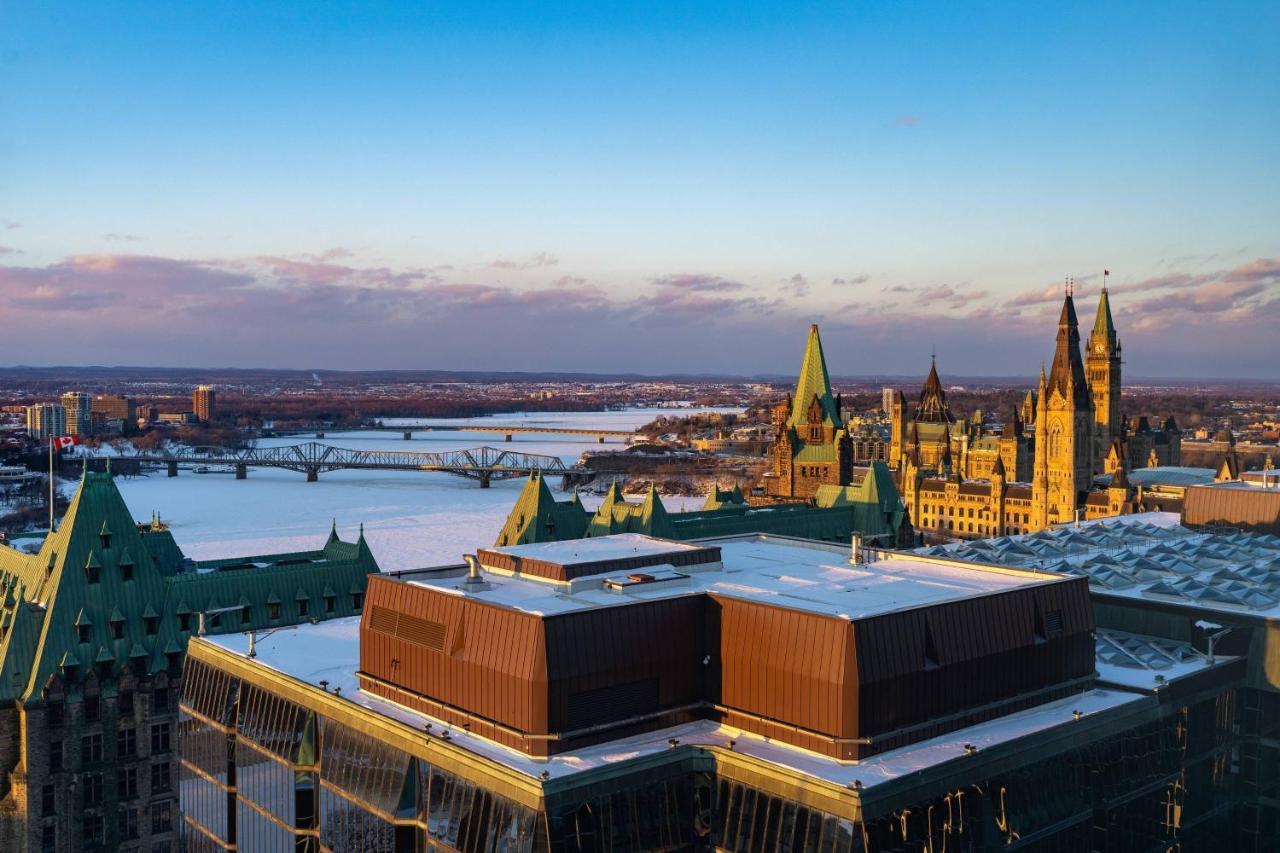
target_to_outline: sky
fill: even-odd
[[[1065,278],[1074,277],[1082,321],[1089,322],[1105,268],[1130,376],[1274,378],[1280,316],[1280,3],[1253,3],[580,3],[0,3],[0,364],[123,364],[173,366],[794,373],[810,322],[819,322],[833,374],[923,374],[935,349],[943,375],[1033,375],[1051,354]]]

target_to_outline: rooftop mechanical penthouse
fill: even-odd
[[[1093,625],[1086,580],[996,567],[964,566],[901,553],[851,555],[849,547],[755,537],[689,545],[628,534],[592,539],[479,550],[470,573],[452,577],[371,577],[360,634],[360,689],[536,757],[696,720],[711,720],[838,759],[858,759],[1080,691],[1094,679]]]

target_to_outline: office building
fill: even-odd
[[[106,420],[119,420],[131,425],[137,420],[137,404],[134,398],[117,394],[95,396],[92,403],[92,411],[103,415]]]
[[[1161,599],[1168,616],[1142,624],[1144,601],[1105,601],[1091,590],[1093,575],[993,565],[986,551],[971,558],[875,551],[756,534],[680,543],[626,534],[581,540],[481,549],[463,565],[371,578],[363,616],[258,639],[233,634],[191,641],[181,735],[183,828],[191,850],[312,850],[393,853],[432,850],[1004,851],[1269,850],[1276,835],[1273,740],[1280,713],[1273,689],[1250,689],[1266,656],[1251,654],[1266,617],[1224,640],[1194,626],[1195,619],[1228,619],[1213,602]]]

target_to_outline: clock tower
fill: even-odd
[[[1094,326],[1088,341],[1086,360],[1086,372],[1094,409],[1094,427],[1093,470],[1095,474],[1103,473],[1103,462],[1114,439],[1122,438],[1123,428],[1120,406],[1121,388],[1121,347],[1115,329],[1109,304],[1108,291],[1104,284],[1101,293]]]

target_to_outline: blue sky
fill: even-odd
[[[793,370],[808,322],[820,322],[835,373],[921,373],[931,345],[948,373],[1031,375],[1050,351],[1062,277],[1076,275],[1086,311],[1106,266],[1133,375],[1274,376],[1265,335],[1280,319],[1280,50],[1280,6],[1273,3],[1050,4],[868,3],[830,4],[308,4],[7,4],[0,12],[0,316],[20,332],[7,362],[759,372]],[[22,338],[51,323],[77,332],[44,359]],[[137,335],[106,335],[103,320]]]

